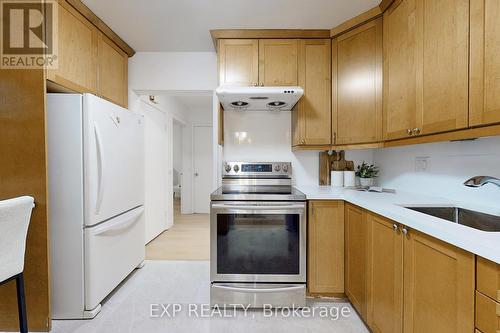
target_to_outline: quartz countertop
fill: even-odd
[[[403,207],[406,206],[456,206],[500,216],[500,208],[470,206],[465,203],[457,202],[444,198],[410,193],[406,192],[386,193],[364,192],[349,189],[337,188],[329,186],[299,185],[297,189],[306,194],[307,200],[343,200],[407,226],[411,229],[419,231],[475,254],[500,264],[500,232],[488,232],[475,229],[411,210]]]

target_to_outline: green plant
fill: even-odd
[[[361,178],[375,178],[377,177],[379,172],[379,168],[372,164],[367,164],[367,163],[363,161],[363,163],[357,167],[356,176],[360,177]]]

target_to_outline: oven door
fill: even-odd
[[[306,202],[256,202],[234,201],[232,202],[211,202],[211,282],[225,282],[306,283]]]

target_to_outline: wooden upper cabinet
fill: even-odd
[[[474,255],[451,245],[416,231],[410,230],[404,244],[404,332],[426,332],[457,333],[474,332],[474,288],[475,272]]]
[[[128,93],[127,89],[128,85],[128,56],[120,49],[113,42],[103,35],[99,33],[98,42],[98,57],[99,61],[98,72],[98,94],[107,99],[121,106],[127,107]]]
[[[259,80],[259,41],[255,39],[220,39],[218,43],[219,67],[219,85],[242,86],[253,86],[258,85]]]
[[[344,291],[344,201],[309,201],[308,236],[308,258],[307,262],[308,266],[308,277],[307,281],[309,293],[318,294],[342,294]]]
[[[296,39],[263,39],[259,41],[259,85],[264,86],[297,86],[297,45],[298,43]]]
[[[332,143],[331,120],[331,44],[330,39],[309,39],[305,40],[299,40],[298,55],[298,83],[304,90],[304,96],[299,100],[298,105],[294,111],[298,113],[291,116],[296,118],[292,122],[292,145],[314,146],[315,145],[328,145]]]
[[[470,7],[471,13],[470,47],[470,126],[476,126],[500,122],[500,38],[500,2],[493,0],[470,0]]]
[[[349,204],[345,204],[345,225],[344,229],[345,237],[345,292],[352,304],[366,322],[367,316],[367,235],[368,227],[367,214],[364,210],[356,206]]]
[[[383,44],[384,50],[383,109],[384,138],[390,140],[409,136],[409,132],[416,127],[416,44],[416,5],[415,0],[402,0],[393,4],[384,14],[383,23],[384,21]]]
[[[401,0],[395,2],[384,15],[384,137],[389,140],[424,134],[430,134],[466,128],[468,124],[468,70],[469,0]]]
[[[58,15],[59,15],[58,24],[58,68],[56,69],[47,71],[47,78],[52,81],[58,84],[79,92],[85,92],[96,93],[97,89],[97,63],[96,59],[97,53],[97,29],[78,12],[65,2],[60,1]]]
[[[403,328],[403,238],[398,225],[391,221],[370,213],[368,224],[368,270],[367,274],[368,286],[368,324],[374,333],[401,333]],[[414,332],[424,332],[418,330]]]
[[[420,134],[428,134],[466,128],[468,124],[468,87],[469,23],[469,0],[418,0],[416,8],[417,32],[417,127]],[[499,58],[496,52],[495,61]]]
[[[335,144],[348,144],[377,142],[382,140],[382,27],[383,29],[382,18],[380,18],[369,22],[333,40],[332,47],[332,124],[335,135]]]

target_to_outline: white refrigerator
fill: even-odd
[[[94,318],[101,309],[100,302],[137,267],[141,266],[145,258],[143,205],[144,201],[144,127],[142,117],[126,109],[91,94],[47,94],[48,178],[51,278],[52,319],[63,319]]]

